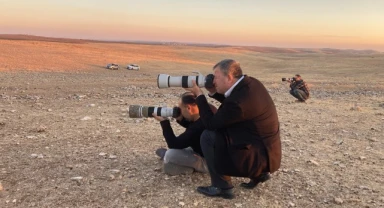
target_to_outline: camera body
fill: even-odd
[[[166,117],[171,117],[176,118],[180,116],[181,114],[181,109],[178,107],[172,107],[174,108],[166,107],[144,106],[140,105],[139,105],[130,105],[129,108],[129,117],[132,118],[138,118],[149,117],[153,117],[152,113],[153,114],[154,112],[157,116]]]
[[[189,88],[193,86],[192,84],[192,80],[195,80],[197,85],[200,87],[213,88],[214,86],[213,82],[214,76],[213,74],[209,74],[205,76],[199,72],[193,72],[199,75],[195,76],[172,76],[165,74],[159,74],[157,80],[158,88],[163,88],[178,87]]]
[[[288,81],[293,82],[291,81],[296,81],[296,78],[294,77],[290,78],[282,78],[282,81]]]

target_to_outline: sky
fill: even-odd
[[[309,48],[371,49],[380,51],[384,51],[384,0],[270,0],[266,1],[254,0],[195,0],[189,1],[173,0],[28,0],[0,0],[0,34],[23,34],[56,37],[105,40],[132,41],[156,41],[259,46]]]

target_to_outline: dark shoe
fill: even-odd
[[[201,186],[197,188],[197,190],[198,192],[203,194],[207,196],[214,197],[221,197],[225,199],[233,199],[234,197],[233,191],[232,188],[223,190],[223,189],[218,188],[213,186],[207,186],[205,187]]]
[[[168,150],[164,148],[160,148],[158,149],[157,149],[155,153],[156,153],[156,155],[160,157],[161,160],[163,160],[166,152]]]
[[[241,183],[240,186],[244,188],[251,189],[255,188],[259,183],[262,183],[270,179],[271,177],[269,173],[262,173],[261,175],[254,179],[251,179],[249,183]]]
[[[294,102],[301,103],[306,103],[306,101],[304,100],[297,100]]]
[[[172,176],[177,175],[186,174],[184,175],[192,174],[194,171],[194,169],[190,167],[182,166],[171,163],[164,163],[163,169],[164,173],[165,173]]]

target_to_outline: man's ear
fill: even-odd
[[[232,74],[228,74],[228,80],[232,83],[234,79],[234,76]]]

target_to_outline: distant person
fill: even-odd
[[[290,94],[299,100],[297,101],[299,102],[304,102],[308,99],[310,94],[309,92],[309,88],[305,81],[301,78],[300,74],[296,74],[293,78],[287,78],[289,79],[283,78],[283,81],[290,83],[290,89],[291,87]]]
[[[205,128],[200,118],[199,109],[195,101],[196,97],[190,92],[182,93],[178,106],[181,111],[181,116],[176,119],[177,123],[187,129],[184,132],[178,136],[175,135],[169,120],[166,118],[157,116],[153,114],[154,118],[159,121],[162,129],[165,140],[169,149],[161,148],[156,150],[156,154],[164,161],[163,171],[167,174],[172,175],[187,174],[195,171],[205,173],[209,172],[208,171],[206,163],[200,144],[200,137]],[[211,105],[212,108],[216,108]]]
[[[206,98],[200,88],[193,82],[193,87],[189,89],[196,97],[196,102],[200,110],[200,117],[206,129],[201,136],[201,145],[208,167],[212,183],[208,186],[201,186],[197,188],[198,192],[207,196],[230,199],[234,198],[233,187],[230,176],[250,178],[249,182],[240,184],[243,188],[250,189],[255,188],[258,184],[266,181],[270,179],[270,174],[279,169],[281,161],[281,146],[279,124],[276,108],[272,99],[264,85],[258,80],[243,74],[240,64],[234,60],[229,59],[225,59],[216,64],[213,68],[214,73],[213,88],[207,88],[209,95],[221,103],[215,115],[210,109]]]

